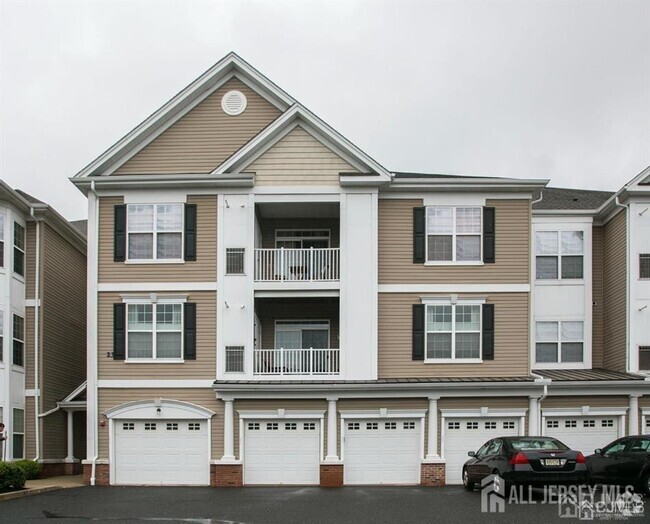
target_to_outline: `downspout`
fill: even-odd
[[[631,319],[631,308],[630,285],[631,275],[630,238],[629,205],[620,204],[618,193],[615,197],[615,205],[626,210],[626,291],[626,355],[626,371],[631,371],[631,361],[632,353],[630,345]]]
[[[39,351],[40,337],[40,258],[41,254],[40,249],[40,222],[36,219],[33,205],[30,208],[30,214],[35,223],[36,232],[35,267],[34,302],[34,403],[35,425],[35,461],[40,460],[40,418],[39,414],[40,402],[40,386],[39,367],[40,353]]]
[[[98,422],[98,416],[95,416],[94,426],[95,425],[93,434],[94,438],[94,455],[92,459],[90,481],[90,486],[95,486],[96,482],[96,465],[99,453]],[[92,232],[94,236],[94,249],[98,249],[97,247],[99,226],[98,223],[98,195],[95,189],[95,181],[92,179],[90,189],[95,199],[95,204],[93,209],[94,215],[94,231]],[[97,415],[98,402],[97,395],[98,365],[94,365],[94,369],[93,386],[95,389],[94,399],[95,397],[95,414]],[[97,321],[96,312],[95,310],[95,316],[92,320],[96,326]],[[91,290],[86,290],[89,292],[97,293],[97,287]],[[98,264],[98,259],[94,256],[96,264]]]
[[[538,405],[538,413],[539,411],[538,420],[538,428],[541,435],[543,429],[541,426],[541,422],[542,402],[547,398],[548,394],[548,387],[552,380],[550,379],[546,379],[542,376],[531,371],[531,376],[535,377],[536,381],[540,380],[539,381],[543,383],[543,394],[537,399]]]

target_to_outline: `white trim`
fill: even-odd
[[[417,418],[424,419],[428,409],[401,409],[379,408],[380,409],[358,410],[340,410],[339,413],[341,419],[356,419],[377,418],[381,419],[390,418]]]
[[[124,262],[128,264],[185,264],[185,202],[173,201],[174,202],[138,203],[132,203],[126,204],[126,250]],[[158,258],[158,238],[160,234],[181,234],[181,246],[180,257],[176,258]],[[158,226],[158,208],[161,206],[176,206],[180,207],[181,222],[179,230],[165,230],[159,231]],[[130,258],[130,236],[134,235],[143,234],[152,235],[152,258]],[[129,212],[131,207],[152,207],[152,224],[151,229],[143,230],[131,231],[130,227]]]
[[[306,186],[255,186],[252,191],[255,195],[255,203],[286,203],[297,202],[301,203],[312,202],[327,202],[338,203],[341,201],[340,188],[333,186]]]
[[[184,336],[185,324],[184,326],[185,318],[184,304],[187,299],[180,297],[163,297],[159,299],[155,294],[149,297],[123,297],[123,301],[126,305],[125,336],[125,357],[124,361],[127,363],[154,363],[171,362],[180,363],[184,362],[185,346]],[[157,357],[158,346],[157,341],[159,332],[164,334],[169,333],[180,333],[180,357]],[[169,305],[180,306],[180,325],[179,329],[170,330],[158,329],[158,305]],[[152,351],[150,357],[129,357],[129,335],[132,333],[151,333],[151,347]],[[129,329],[129,310],[131,306],[139,306],[137,305],[151,306],[151,312],[152,316],[151,329]]]
[[[121,419],[130,420],[147,419],[152,417],[150,411],[169,409],[186,413],[187,416],[182,417],[177,413],[170,417],[159,412],[153,418],[194,419],[192,418],[209,419],[215,415],[215,412],[196,404],[177,400],[167,399],[158,399],[154,400],[142,400],[124,403],[104,411],[104,415],[109,419]]]
[[[282,290],[272,291],[256,290],[254,294],[256,298],[284,298],[290,297],[294,298],[299,297],[340,297],[340,290],[336,289],[336,290]]]
[[[40,395],[40,390],[34,389],[25,389],[25,397],[34,397],[38,395]]]
[[[171,292],[184,291],[188,292],[199,291],[217,291],[217,282],[179,282],[169,283],[147,282],[141,283],[99,283],[97,287],[98,292],[165,292]]]
[[[97,387],[107,389],[136,388],[142,388],[153,389],[158,388],[181,389],[204,388],[212,388],[214,381],[209,379],[171,380],[151,379],[137,380],[106,379],[97,381]]]
[[[257,419],[324,419],[325,410],[286,410],[281,408],[274,410],[237,410],[240,420]]]
[[[483,206],[471,205],[426,204],[426,198],[425,201],[425,265],[435,266],[442,265],[449,265],[453,266],[462,265],[483,265],[484,252],[483,245],[483,231],[484,227],[483,220]],[[450,209],[452,213],[451,233],[445,234],[430,234],[428,230],[429,216],[430,209]],[[429,236],[451,236],[452,259],[448,260],[443,260],[437,261],[428,259],[429,248],[428,250]],[[457,213],[458,209],[472,209],[479,210],[480,216],[480,231],[478,234],[474,233],[463,233],[459,234],[457,231]],[[479,237],[479,258],[476,260],[457,260],[457,242],[458,236],[466,236]]]
[[[628,412],[628,407],[602,408],[596,408],[585,405],[577,408],[542,408],[541,411],[543,417],[572,417],[595,416],[617,416],[624,415]]]
[[[41,300],[39,299],[27,299],[24,301],[26,309],[28,307],[40,307],[41,305]]]
[[[496,408],[480,407],[482,408],[458,409],[440,409],[441,416],[448,418],[463,418],[486,417],[520,418],[526,416],[528,408]]]
[[[527,293],[531,291],[531,284],[461,284],[447,283],[445,284],[379,284],[378,289],[379,293],[502,293]]]

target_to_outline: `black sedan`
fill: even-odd
[[[572,450],[555,438],[539,436],[541,437],[501,437],[490,440],[477,451],[467,453],[471,458],[464,464],[462,474],[464,486],[470,490],[488,475],[497,474],[509,485],[525,485],[540,486],[554,484],[580,484],[585,482],[587,469],[584,456],[578,451]]]
[[[588,477],[590,483],[621,485],[630,485],[650,495],[650,435],[643,436],[630,436],[619,439],[611,443],[602,449],[596,449],[595,454],[587,457]]]

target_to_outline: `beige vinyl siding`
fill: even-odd
[[[485,205],[495,207],[496,233],[496,263],[477,266],[457,265],[437,266],[427,266],[413,263],[413,208],[423,206],[423,201],[419,199],[379,199],[379,284],[402,283],[410,284],[459,283],[520,283],[529,284],[530,258],[530,224],[531,220],[530,201],[526,199],[500,200],[488,200]]]
[[[213,411],[215,415],[211,418],[211,446],[212,460],[220,459],[223,454],[223,402],[215,398],[215,394],[212,388],[176,389],[123,389],[98,389],[98,402],[100,416],[108,410],[125,403],[141,400],[153,400],[157,398],[168,400],[178,400],[194,404]],[[99,459],[109,459],[109,424],[98,427],[99,451]]]
[[[603,271],[603,292],[604,296],[603,329],[603,367],[611,369],[625,371],[626,367],[626,326],[627,303],[626,290],[627,277],[626,258],[627,249],[626,242],[626,212],[621,211],[604,226],[603,253],[604,266]]]
[[[25,240],[26,244],[25,249],[25,298],[29,300],[35,298],[35,285],[36,239],[36,223],[32,221],[26,224]],[[13,225],[12,227],[12,237],[4,242],[5,250],[13,249]]]
[[[337,248],[340,246],[340,220],[337,218],[289,218],[285,219],[262,219],[260,222],[262,237],[262,248],[276,248],[276,230],[302,230],[325,229],[330,230],[330,247]]]
[[[124,164],[116,170],[115,175],[194,173],[209,173],[249,141],[279,116],[280,111],[250,88],[237,79],[232,79],[223,85]],[[231,90],[239,90],[247,97],[247,108],[241,115],[233,116],[228,115],[222,110],[221,103],[223,95]]]
[[[529,329],[529,293],[496,293],[486,296],[486,302],[495,305],[495,358],[478,364],[448,364],[426,363],[412,360],[412,305],[422,303],[420,294],[396,293],[379,293],[378,378],[433,377],[452,377],[527,376],[529,367],[528,335]],[[472,297],[460,293],[459,297]],[[436,296],[434,293],[426,296]]]
[[[327,404],[326,400],[314,399],[291,399],[287,400],[283,399],[275,400],[236,400],[234,404],[235,419],[234,428],[235,457],[241,458],[239,446],[240,440],[240,434],[239,411],[269,411],[277,416],[277,409],[309,411],[324,411],[324,418],[321,422],[321,429],[323,432],[323,437],[322,441],[326,447],[327,437],[327,425],[326,416]],[[289,413],[287,419],[291,418]],[[282,422],[281,418],[278,422]]]
[[[604,309],[603,284],[603,226],[593,226],[592,231],[592,299],[593,303],[592,314],[592,368],[600,368],[603,366],[603,313]]]
[[[25,397],[25,436],[24,440],[25,442],[25,459],[32,460],[36,457],[35,438],[35,422],[34,401],[34,397]]]
[[[114,262],[114,206],[124,203],[123,197],[100,197],[99,202],[99,283],[190,282],[216,282],[217,236],[217,195],[208,196],[188,196],[187,203],[197,205],[197,261],[174,264],[161,263],[143,264],[131,264],[123,262]]]
[[[217,296],[215,292],[192,292],[187,296],[187,301],[197,303],[197,316],[196,323],[197,335],[196,360],[189,360],[182,363],[131,363],[114,359],[106,355],[113,352],[113,304],[122,302],[122,297],[117,293],[99,293],[98,304],[98,367],[99,379],[214,379],[216,375],[216,300]]]
[[[321,143],[299,126],[297,126],[283,138],[246,168],[245,172],[255,172],[255,185],[339,185],[339,172],[356,172],[357,170]]]
[[[262,349],[275,349],[275,320],[330,320],[330,348],[339,348],[339,301],[335,299],[325,297],[317,300],[301,299],[285,299],[265,300],[262,306],[255,309],[260,321],[262,332]]]

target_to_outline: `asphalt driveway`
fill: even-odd
[[[481,496],[479,492],[468,493],[461,487],[432,488],[414,487],[387,487],[326,489],[316,488],[242,488],[236,489],[191,488],[83,487],[56,491],[15,500],[0,502],[0,523],[38,522],[121,522],[269,523],[295,524],[318,523],[341,523],[368,524],[389,523],[485,523],[496,522],[529,524],[572,521],[558,516],[558,505],[543,504],[542,494],[535,494],[536,505],[507,505],[503,514],[481,514]],[[632,522],[650,522],[650,507],[643,518],[630,518]]]

